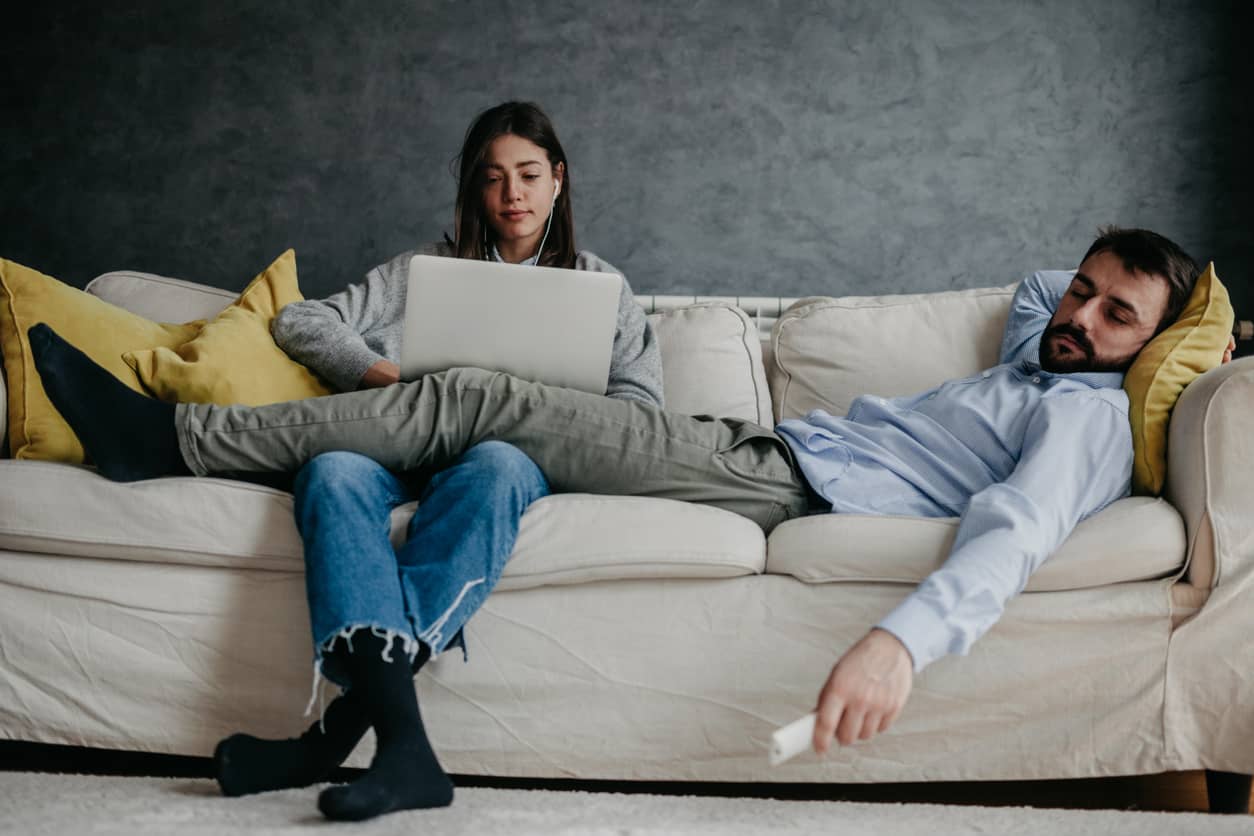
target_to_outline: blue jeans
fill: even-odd
[[[514,546],[523,513],[532,502],[549,494],[547,479],[531,459],[511,445],[490,440],[469,449],[454,465],[436,474],[420,492],[406,475],[396,475],[366,456],[345,452],[324,453],[309,461],[297,475],[294,489],[296,521],[304,542],[307,592],[317,667],[326,678],[346,688],[349,684],[333,649],[337,639],[342,639],[350,652],[353,632],[366,628],[390,640],[396,636],[412,660],[421,641],[434,656],[450,645],[496,584]],[[420,504],[408,527],[407,543],[395,550],[389,540],[389,515],[394,507],[417,498]]]

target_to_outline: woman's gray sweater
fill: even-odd
[[[296,361],[304,364],[340,391],[356,390],[367,370],[382,359],[399,362],[410,259],[417,254],[453,256],[452,248],[443,242],[399,255],[369,271],[363,281],[325,299],[296,302],[285,306],[272,323],[272,334],[277,345]],[[663,405],[662,365],[656,337],[624,277],[606,395]],[[613,267],[586,250],[576,256],[575,269],[619,273]]]

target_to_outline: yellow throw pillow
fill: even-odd
[[[82,445],[47,397],[33,363],[27,332],[32,325],[44,322],[135,391],[143,392],[138,378],[121,357],[127,351],[155,346],[178,346],[197,335],[201,321],[180,325],[158,324],[15,262],[0,259],[0,339],[8,385],[9,435],[11,455],[15,458],[81,463],[84,459]]]
[[[162,346],[129,352],[124,358],[144,385],[161,401],[258,405],[330,394],[333,390],[302,365],[293,360],[274,344],[270,331],[271,321],[285,304],[303,299],[298,287],[294,250],[288,250],[248,285],[236,301],[203,327],[195,338],[175,348]]]
[[[1144,347],[1125,376],[1124,388],[1129,397],[1134,449],[1133,493],[1155,496],[1161,493],[1165,479],[1168,423],[1171,412],[1183,389],[1198,376],[1220,364],[1232,330],[1234,315],[1227,291],[1217,278],[1212,262],[1203,272],[1178,319]]]

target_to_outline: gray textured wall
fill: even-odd
[[[238,288],[284,248],[295,246],[306,295],[329,293],[398,251],[440,236],[450,225],[454,188],[449,163],[475,113],[505,98],[534,98],[551,111],[570,155],[579,243],[620,266],[640,292],[834,294],[933,290],[1008,282],[1035,268],[1074,265],[1099,224],[1144,225],[1173,237],[1201,259],[1215,259],[1248,316],[1254,249],[1244,231],[1252,179],[1244,150],[1253,140],[1245,97],[1250,80],[1236,4],[1127,0],[1006,3],[990,0],[811,2],[388,2],[142,2],[75,4],[53,1],[7,14],[0,110],[0,253],[78,284],[107,269],[133,267]]]

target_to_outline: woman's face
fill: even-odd
[[[503,257],[509,258],[505,251],[526,251],[529,258],[543,234],[555,198],[555,189],[560,189],[562,168],[559,163],[556,174],[544,149],[517,135],[506,134],[497,138],[489,145],[484,161],[482,200],[484,214],[495,235]]]

